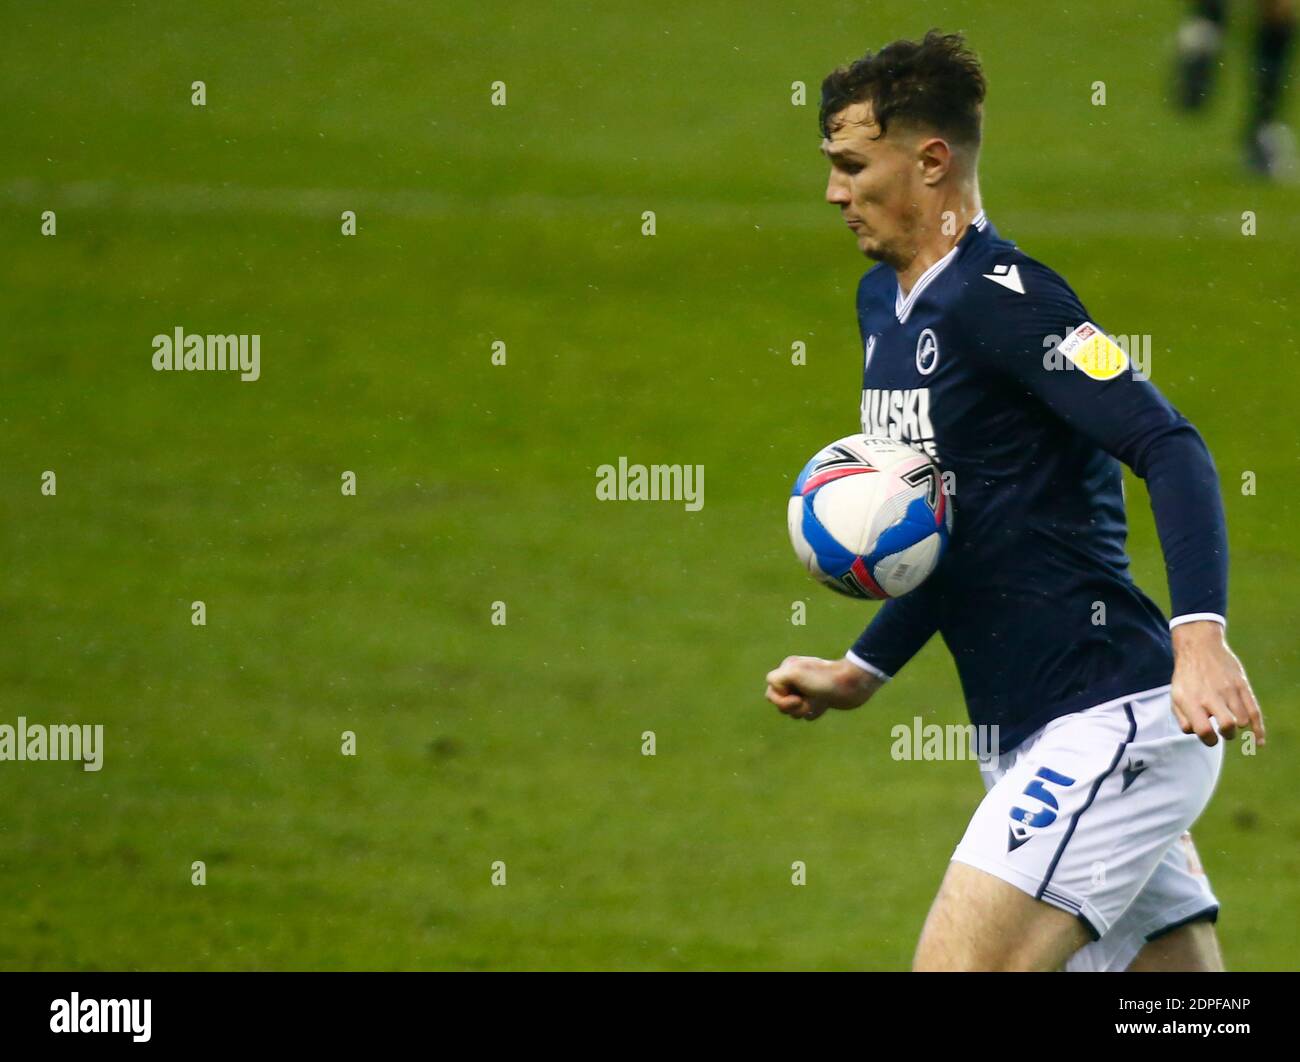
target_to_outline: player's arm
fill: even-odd
[[[1033,261],[1019,262],[1023,294],[996,284],[972,290],[964,320],[972,335],[974,356],[1038,397],[1057,416],[1129,466],[1146,484],[1165,561],[1172,607],[1171,623],[1175,660],[1171,699],[1182,729],[1212,746],[1217,740],[1210,719],[1217,720],[1223,736],[1233,738],[1238,727],[1250,727],[1262,744],[1265,733],[1260,711],[1242,666],[1225,642],[1228,560],[1226,528],[1216,469],[1200,434],[1148,380],[1136,378],[1126,355],[1093,323],[1069,286],[1053,272]],[[1050,336],[1061,340],[1054,350]]]
[[[766,698],[788,717],[813,721],[830,709],[849,709],[858,707],[871,697],[885,680],[859,667],[847,659],[833,660],[811,657],[790,656],[767,675]]]
[[[936,629],[935,610],[926,604],[925,595],[933,586],[927,583],[903,597],[887,601],[877,612],[868,626],[843,659],[833,660],[810,657],[788,657],[767,676],[767,699],[792,718],[815,720],[829,709],[852,709],[864,703],[926,643]]]

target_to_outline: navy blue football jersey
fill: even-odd
[[[1121,460],[1144,479],[1150,495],[1167,569],[1175,623],[1195,617],[1226,621],[1227,545],[1217,473],[1201,437],[1094,321],[1064,279],[999,237],[981,211],[949,254],[927,270],[904,298],[892,268],[877,264],[861,280],[856,301],[865,359],[860,417],[863,433],[903,440],[930,453],[942,471],[955,515],[950,549],[923,586],[882,606],[850,652],[850,658],[887,678],[897,672],[937,630],[954,656],[972,722],[998,725],[1004,752],[1055,717],[1171,682],[1171,625],[1129,575]]]

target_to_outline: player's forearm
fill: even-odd
[[[843,660],[838,662],[836,669],[837,681],[841,686],[846,696],[860,705],[870,699],[887,682],[889,677],[857,658],[850,652]]]
[[[1191,425],[1184,423],[1180,429],[1164,435],[1151,446],[1143,469],[1167,570],[1173,621],[1190,622],[1189,617],[1224,619],[1227,609],[1228,550],[1225,518],[1216,469],[1203,440]]]
[[[878,611],[846,655],[847,659],[860,669],[873,674],[882,685],[895,674],[921,649],[937,630],[939,610],[932,596],[936,583],[932,580],[902,597],[887,601]]]

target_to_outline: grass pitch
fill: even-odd
[[[1176,9],[1094,4],[1084,13],[970,2],[918,15],[905,3],[541,5],[497,1],[454,9],[411,4],[41,5],[9,20],[0,79],[7,110],[0,146],[0,310],[6,323],[0,459],[0,721],[104,723],[105,765],[0,763],[0,967],[12,969],[889,969],[906,967],[927,906],[982,788],[973,764],[893,762],[888,731],[897,722],[964,720],[953,664],[937,639],[867,708],[802,726],[761,700],[763,673],[787,653],[841,654],[871,614],[807,581],[787,544],[783,506],[793,474],[820,444],[856,429],[861,367],[852,296],[865,263],[827,205],[815,118],[819,80],[833,65],[934,24],[966,31],[984,58],[991,86],[982,182],[986,210],[1001,232],[1064,274],[1109,331],[1152,335],[1153,378],[1206,435],[1222,474],[1233,551],[1231,633],[1270,722],[1270,748],[1253,759],[1231,749],[1218,793],[1194,833],[1222,903],[1221,938],[1233,968],[1292,968],[1300,812],[1294,803],[1296,535],[1295,192],[1249,183],[1237,169],[1244,43],[1210,114],[1193,124],[1164,102]],[[594,470],[621,457],[706,466],[705,507],[597,502]],[[261,335],[261,378],[151,371],[151,337],[174,329]],[[1163,569],[1142,484],[1129,478],[1131,549],[1137,581],[1166,604]],[[342,211],[356,211],[357,236],[340,234]],[[356,733],[357,756],[339,755],[343,731]],[[793,861],[807,864],[807,886],[790,885]]]

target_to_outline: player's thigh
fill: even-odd
[[[1127,970],[1131,972],[1223,972],[1224,965],[1214,924],[1208,921],[1198,921],[1178,928],[1145,944]]]
[[[1080,972],[1107,972],[1134,969],[1135,960],[1142,956],[1138,969],[1171,971],[1176,970],[1213,970],[1220,961],[1212,927],[1220,906],[1198,857],[1190,833],[1184,833],[1167,851],[1132,903],[1101,939],[1088,943],[1071,957],[1065,969]]]
[[[951,862],[922,931],[913,966],[918,971],[1056,970],[1089,938],[1076,917],[1039,900],[999,878],[964,863]]]

